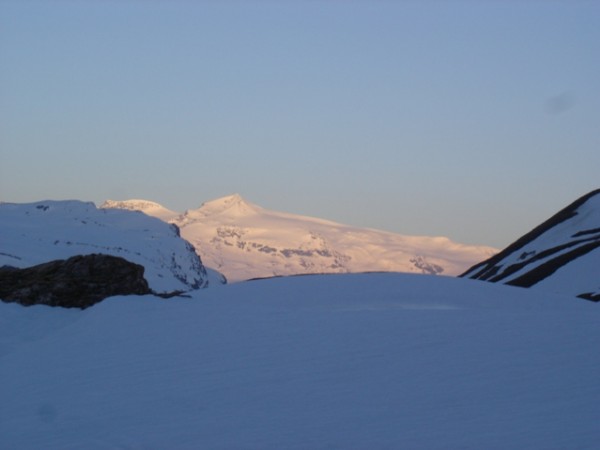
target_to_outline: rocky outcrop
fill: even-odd
[[[26,306],[38,304],[53,306],[85,308],[93,305],[108,297],[118,295],[142,295],[152,293],[144,276],[144,267],[115,256],[100,254],[91,254],[83,256],[75,256],[65,260],[57,260],[24,269],[5,267],[0,268],[0,299],[6,302],[16,302]]]
[[[181,238],[177,228],[158,219],[138,212],[113,209],[99,209],[92,203],[71,200],[53,201],[48,200],[34,203],[0,203],[0,266],[8,265],[20,268],[26,268],[51,261],[79,255],[97,254],[112,255],[143,266],[145,270],[144,276],[150,288],[158,293],[167,294],[177,291],[189,291],[206,287],[208,282],[206,271],[200,258],[190,243]]]

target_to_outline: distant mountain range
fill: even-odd
[[[93,203],[77,201],[47,201],[25,204],[0,203],[0,264],[22,269],[53,260],[96,253],[117,256],[145,267],[145,277],[154,293],[186,291],[224,282],[223,275],[233,282],[250,279],[302,274],[375,272],[380,271],[450,275],[577,296],[594,301],[600,301],[600,189],[586,194],[500,252],[490,247],[458,244],[444,237],[406,236],[378,230],[353,227],[325,220],[268,210],[245,200],[237,194],[204,203],[198,208],[179,213],[147,200],[107,201],[98,209]]]
[[[464,273],[463,277],[543,290],[574,295],[593,301],[600,301],[600,188],[581,197],[492,257],[474,266]]]
[[[392,271],[431,274],[457,275],[473,264],[489,257],[497,252],[495,248],[460,244],[443,237],[406,236],[389,232],[354,227],[325,220],[269,210],[247,201],[237,194],[204,203],[197,209],[191,209],[179,214],[153,202],[144,200],[106,201],[100,208],[116,208],[140,211],[177,225],[181,231],[181,236],[193,244],[205,265],[222,273],[232,282],[255,278],[300,274],[361,272],[370,271]]]

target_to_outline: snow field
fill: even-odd
[[[552,296],[534,291],[470,280],[407,274],[365,274],[282,278],[234,284],[193,292],[193,298],[164,300],[151,297],[114,297],[83,311],[0,304],[0,448],[38,449],[177,448],[245,449],[318,448],[362,449],[367,448],[594,448],[600,440],[597,418],[600,411],[600,357],[597,351],[600,311],[595,304],[570,297]]]

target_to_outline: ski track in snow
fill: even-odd
[[[595,448],[600,440],[600,400],[599,311],[596,304],[573,298],[471,280],[408,274],[362,274],[282,278],[234,284],[193,292],[193,298],[164,300],[151,297],[114,297],[83,311],[0,303],[0,448],[37,449],[198,448],[225,449],[338,448],[342,449],[531,448]]]

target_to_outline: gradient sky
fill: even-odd
[[[397,1],[43,1],[0,1],[0,200],[16,202],[72,198],[101,202],[106,199],[144,198],[180,211],[235,192],[264,207],[406,234],[443,235],[461,242],[505,246],[567,204],[600,185],[600,2],[590,1]]]

